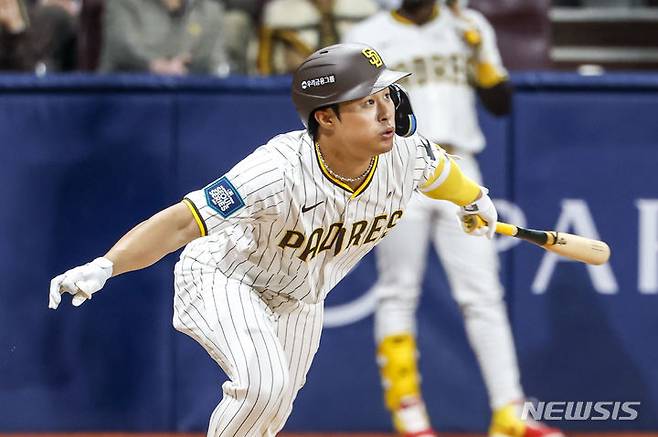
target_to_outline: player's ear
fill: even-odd
[[[323,108],[315,111],[314,115],[315,119],[320,127],[327,129],[331,129],[335,126],[336,120],[336,115],[332,108]]]

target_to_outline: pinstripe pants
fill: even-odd
[[[228,278],[215,268],[184,255],[175,267],[174,327],[199,342],[230,378],[222,385],[223,397],[211,416],[207,436],[212,437],[273,436],[282,429],[291,412],[293,402],[299,389],[304,385],[308,370],[319,345],[323,314],[323,303],[311,304],[292,301],[273,310],[254,290],[237,279]]]

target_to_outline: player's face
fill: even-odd
[[[342,142],[349,145],[353,150],[362,152],[369,155],[384,153],[392,150],[395,131],[395,108],[391,96],[390,90],[388,87],[383,90],[360,99],[342,103],[340,107],[340,120],[336,133],[342,138]]]

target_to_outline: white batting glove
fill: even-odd
[[[61,301],[63,293],[69,293],[73,295],[72,304],[77,307],[84,303],[87,299],[91,299],[92,295],[103,287],[106,281],[112,276],[113,268],[113,264],[108,258],[100,257],[85,265],[76,267],[52,279],[50,284],[49,303],[49,308],[56,310]]]
[[[482,193],[480,198],[468,205],[461,207],[457,213],[459,217],[465,232],[477,236],[485,236],[491,240],[495,233],[496,225],[498,216],[497,211],[491,199],[488,195],[488,188],[481,187]],[[482,221],[477,220],[478,216]]]

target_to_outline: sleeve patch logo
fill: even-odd
[[[225,219],[246,205],[244,202],[238,191],[233,186],[226,176],[224,176],[206,187],[204,190],[207,203],[210,207],[216,211]]]

